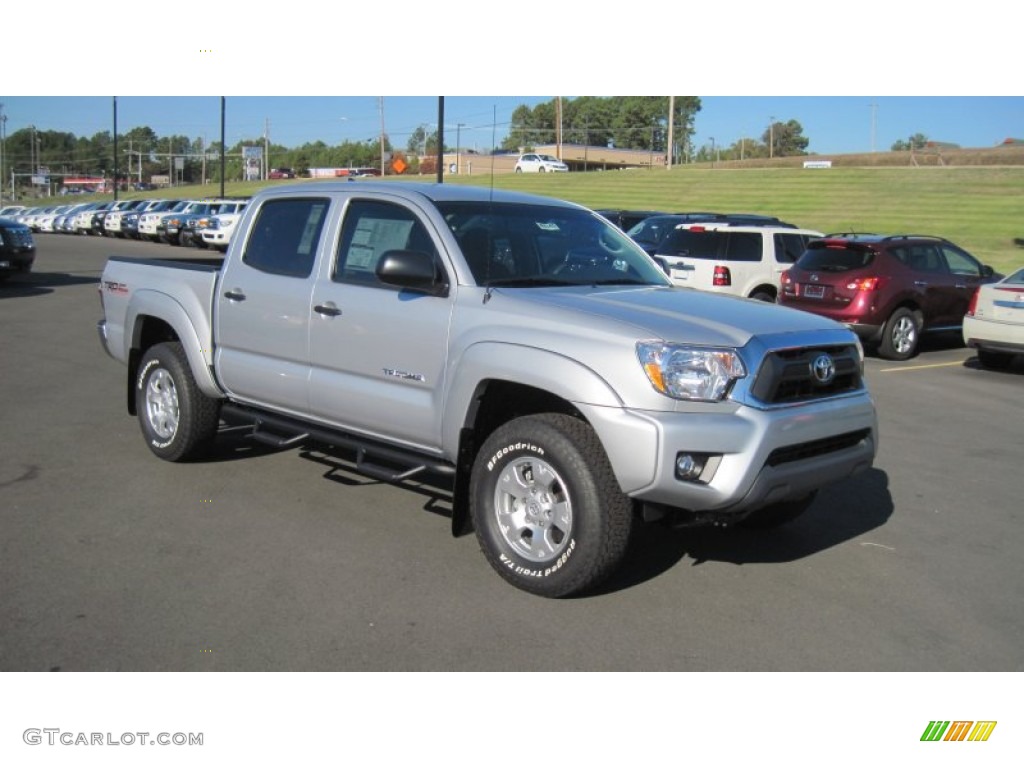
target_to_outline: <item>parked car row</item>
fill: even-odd
[[[235,221],[247,203],[246,199],[230,198],[207,200],[150,199],[83,203],[35,208],[17,207],[6,209],[13,220],[34,232],[95,235],[149,240],[177,245],[211,246],[221,250],[226,250]],[[202,234],[207,229],[215,229],[218,235],[207,240]]]
[[[978,348],[980,364],[992,367],[1008,366],[1015,354],[1024,354],[1024,269],[997,283],[1003,277],[962,248],[941,237],[908,234],[824,233],[796,227],[776,219],[748,214],[665,214],[638,212],[640,218],[626,233],[660,263],[676,285],[774,302],[833,319],[853,329],[865,345],[875,348],[884,359],[905,360],[916,355],[922,337],[931,333],[960,331],[968,345]],[[603,211],[612,221],[626,219],[626,211]]]

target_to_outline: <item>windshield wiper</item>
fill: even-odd
[[[545,277],[513,277],[509,278],[492,279],[483,284],[487,287],[527,287],[550,286],[561,286],[574,285],[578,283],[557,278]]]
[[[624,277],[622,278],[616,278],[594,281],[589,284],[596,286],[615,285],[654,285],[654,284],[641,279]]]

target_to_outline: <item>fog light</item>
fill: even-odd
[[[679,453],[676,458],[675,471],[677,479],[689,482],[698,480],[703,471],[706,460],[706,456],[701,454],[683,453]]]

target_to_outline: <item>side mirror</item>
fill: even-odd
[[[427,252],[408,250],[391,250],[383,253],[375,269],[376,276],[382,283],[435,296],[447,296],[448,286],[443,273],[433,256]]]
[[[982,277],[987,278],[991,277],[995,274],[993,268],[986,264],[981,265],[981,273]]]

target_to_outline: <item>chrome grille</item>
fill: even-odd
[[[775,351],[768,354],[762,364],[750,391],[753,397],[766,404],[778,405],[825,398],[863,390],[863,385],[860,356],[855,345],[806,348]],[[814,363],[823,354],[830,356],[834,364],[834,375],[830,381],[823,383],[814,376]]]

